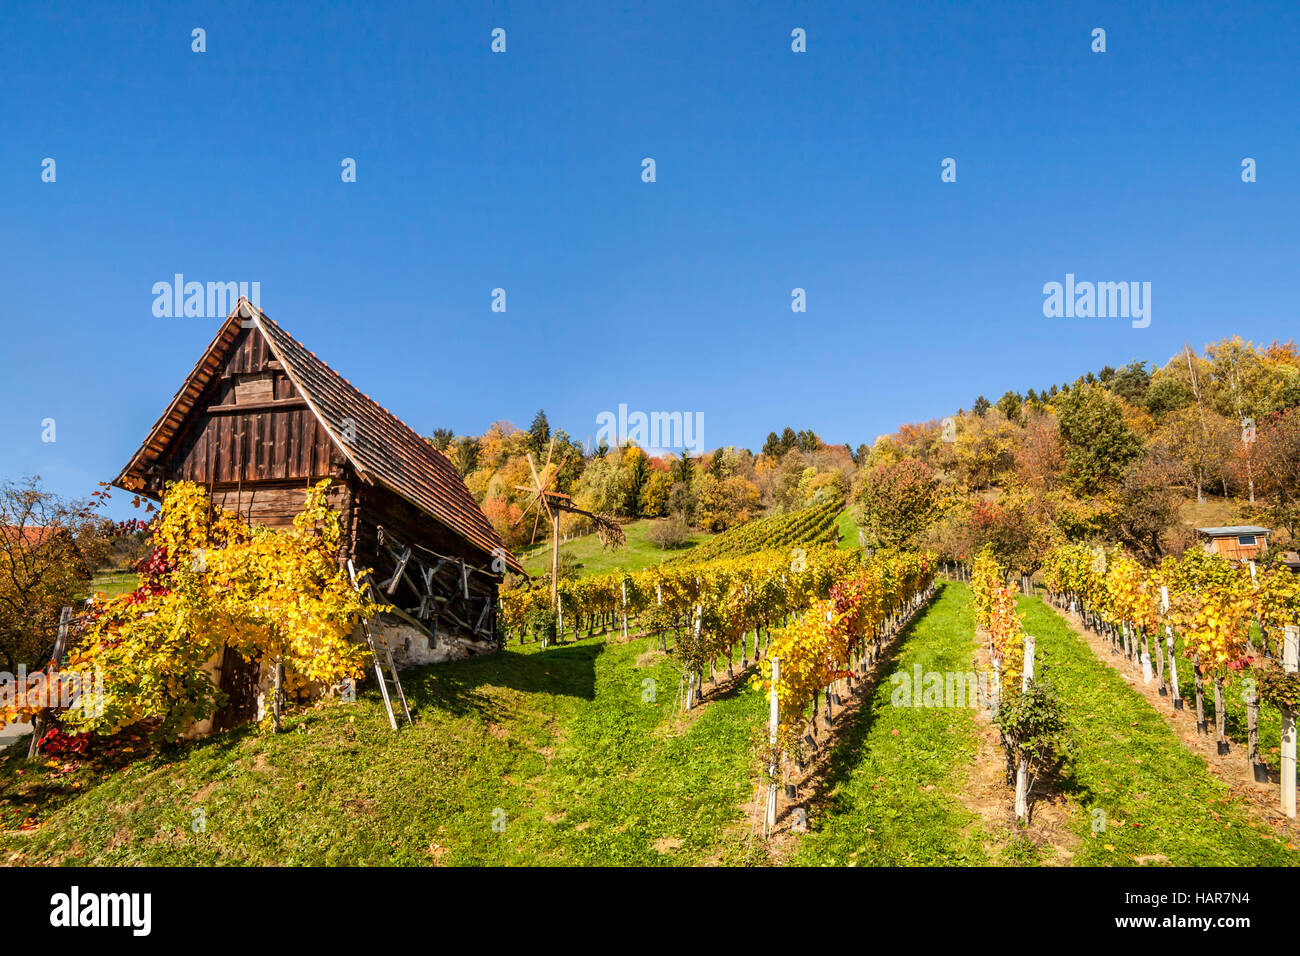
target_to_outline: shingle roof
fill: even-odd
[[[1271,534],[1271,529],[1255,526],[1221,526],[1217,527],[1196,528],[1198,532],[1213,536],[1223,536],[1253,534],[1260,535]]]
[[[406,424],[355,387],[298,342],[256,307],[242,297],[231,315],[130,464],[114,483],[130,489],[124,482],[147,458],[156,458],[179,427],[244,324],[257,327],[318,420],[360,476],[390,490],[491,556],[501,554],[509,567],[523,573],[519,561],[502,542],[450,461]]]

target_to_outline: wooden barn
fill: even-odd
[[[495,626],[498,587],[506,570],[524,573],[517,558],[505,547],[450,462],[417,433],[338,374],[242,297],[134,456],[112,484],[160,500],[167,481],[191,480],[208,488],[214,504],[268,526],[287,526],[302,506],[308,485],[332,477],[331,502],[344,515],[345,541],[340,561],[352,560],[357,568],[372,568],[376,597],[389,604],[381,623],[400,662],[438,661],[489,649]],[[219,663],[220,683],[232,701],[214,722],[218,729],[249,719],[255,709],[257,667],[231,652]]]

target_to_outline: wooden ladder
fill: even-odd
[[[361,623],[368,645],[373,657],[379,686],[392,729],[396,732],[398,725],[390,691],[390,686],[395,692],[408,725],[413,723],[388,641],[382,641],[382,654],[378,646],[368,619],[363,619]],[[361,592],[352,560],[348,560],[347,568],[354,587]],[[387,676],[385,672],[385,664],[387,668]]]

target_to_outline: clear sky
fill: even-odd
[[[83,495],[126,463],[213,334],[218,319],[154,317],[156,281],[259,281],[265,311],[350,380],[420,431],[478,432],[502,417],[526,426],[538,407],[578,439],[595,434],[597,414],[619,407],[704,413],[704,444],[758,447],[769,430],[811,427],[827,441],[857,443],[1011,389],[1039,388],[1138,357],[1163,362],[1179,348],[1236,333],[1263,342],[1297,336],[1300,169],[1300,3],[689,3],[277,4],[261,2],[181,5],[6,4],[0,36],[0,273],[5,283],[0,478],[39,472],[57,492]],[[1151,282],[1151,322],[1043,317],[1043,285],[1070,273],[1082,280]],[[793,288],[806,289],[807,313],[791,312]],[[944,158],[957,160],[957,182],[940,182]],[[357,182],[341,182],[343,158],[357,160]],[[505,288],[507,312],[491,312],[492,289]],[[792,29],[806,29],[807,53],[792,52]],[[1256,160],[1258,182],[1242,183],[1244,157]],[[506,53],[489,49],[495,27],[506,29]],[[206,30],[206,53],[191,52],[193,28]],[[642,182],[643,158],[655,159],[657,182]],[[55,418],[57,441],[41,442],[44,418]],[[1106,29],[1106,53],[1092,52],[1095,27]],[[44,158],[55,159],[56,182],[41,181]]]

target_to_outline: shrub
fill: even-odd
[[[689,530],[683,518],[677,515],[653,522],[647,531],[646,537],[649,542],[664,550],[681,548],[688,542]]]

